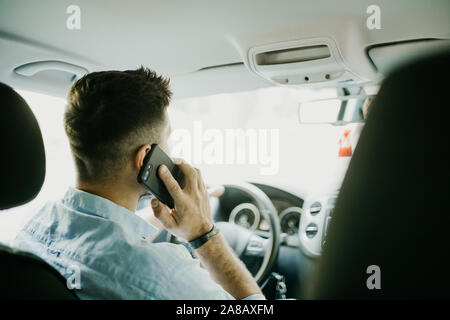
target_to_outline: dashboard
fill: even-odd
[[[245,228],[256,232],[262,234],[269,231],[269,223],[264,218],[259,211],[254,200],[247,195],[236,189],[226,189],[225,193],[212,205],[213,214],[216,221],[225,221],[239,225]],[[252,183],[261,189],[269,198],[277,211],[280,223],[281,232],[286,236],[298,236],[303,204],[304,200],[300,197],[274,187],[262,184]]]
[[[317,259],[320,255],[326,238],[326,231],[332,218],[332,214],[337,195],[337,191],[308,194],[295,194],[267,184],[252,183],[264,192],[269,198],[277,211],[281,232],[280,247],[276,264],[273,271],[278,272],[286,277],[289,296],[300,296],[302,284],[307,280],[315,266]],[[246,193],[234,188],[226,188],[225,193],[219,198],[212,198],[211,208],[215,221],[229,222],[250,230],[257,235],[264,236],[270,234],[268,222],[259,211],[256,202]]]
[[[271,186],[264,184],[252,183],[264,192],[269,198],[273,204],[277,212],[279,220],[281,232],[281,245],[285,245],[300,248],[304,254],[313,258],[320,256],[324,244],[326,240],[326,232],[332,217],[333,210],[336,200],[338,191],[324,192],[317,194],[294,195],[290,192]],[[250,196],[238,189],[229,188],[225,192],[219,199],[215,198],[211,206],[215,221],[226,221],[243,227],[250,230],[256,234],[263,236],[269,234],[269,224],[261,214],[254,200]]]
[[[269,223],[263,218],[255,204],[249,202],[245,202],[237,205],[233,208],[229,216],[228,222],[236,224],[250,230],[269,231]],[[300,219],[302,212],[302,208],[297,206],[292,206],[292,204],[288,204],[281,200],[272,200],[272,202],[279,213],[279,217],[281,232],[290,235],[298,234]],[[280,208],[284,208],[285,208],[280,213]]]

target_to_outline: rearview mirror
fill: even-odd
[[[302,124],[321,124],[344,125],[348,123],[359,122],[364,122],[368,112],[370,104],[374,97],[371,95],[346,96],[329,99],[303,102],[299,104],[298,111],[299,122]]]

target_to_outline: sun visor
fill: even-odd
[[[411,61],[426,55],[429,55],[434,52],[445,51],[450,51],[450,40],[430,39],[422,39],[420,40],[407,41],[385,44],[381,44],[370,47],[367,51],[368,55],[377,71],[384,75],[385,75],[394,69],[404,64],[410,63]]]

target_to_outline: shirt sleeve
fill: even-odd
[[[167,280],[163,288],[161,286],[158,293],[159,299],[182,300],[234,300],[234,297],[232,296],[212,279],[208,271],[201,266],[199,259],[194,259],[184,247],[176,244],[176,248],[167,248],[165,254],[166,262],[166,266],[173,266],[163,270],[158,270],[163,274],[170,272],[170,275],[164,276]]]
[[[200,261],[192,256],[184,246],[166,243],[160,243],[152,248],[158,247],[157,263],[153,265],[152,272],[153,275],[158,275],[158,285],[150,291],[153,299],[172,300],[235,300],[235,298],[216,282],[212,278],[209,272],[201,266]],[[266,300],[263,294],[255,294],[244,298],[241,300]],[[152,259],[156,259],[155,254]]]
[[[231,295],[212,279],[208,271],[201,266],[199,260],[190,258],[191,262],[187,263],[186,269],[177,274],[174,280],[178,282],[179,290],[184,286],[186,286],[190,292],[185,292],[190,297],[187,299],[228,300],[235,300],[235,298]],[[240,300],[265,300],[265,296],[261,294],[254,294]]]

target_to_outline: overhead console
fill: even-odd
[[[330,85],[353,85],[365,81],[346,66],[334,41],[329,38],[324,37],[322,38],[306,39],[286,42],[274,43],[253,47],[248,52],[248,65],[251,70],[261,77],[276,85],[292,86],[293,85],[309,85],[329,83]]]

